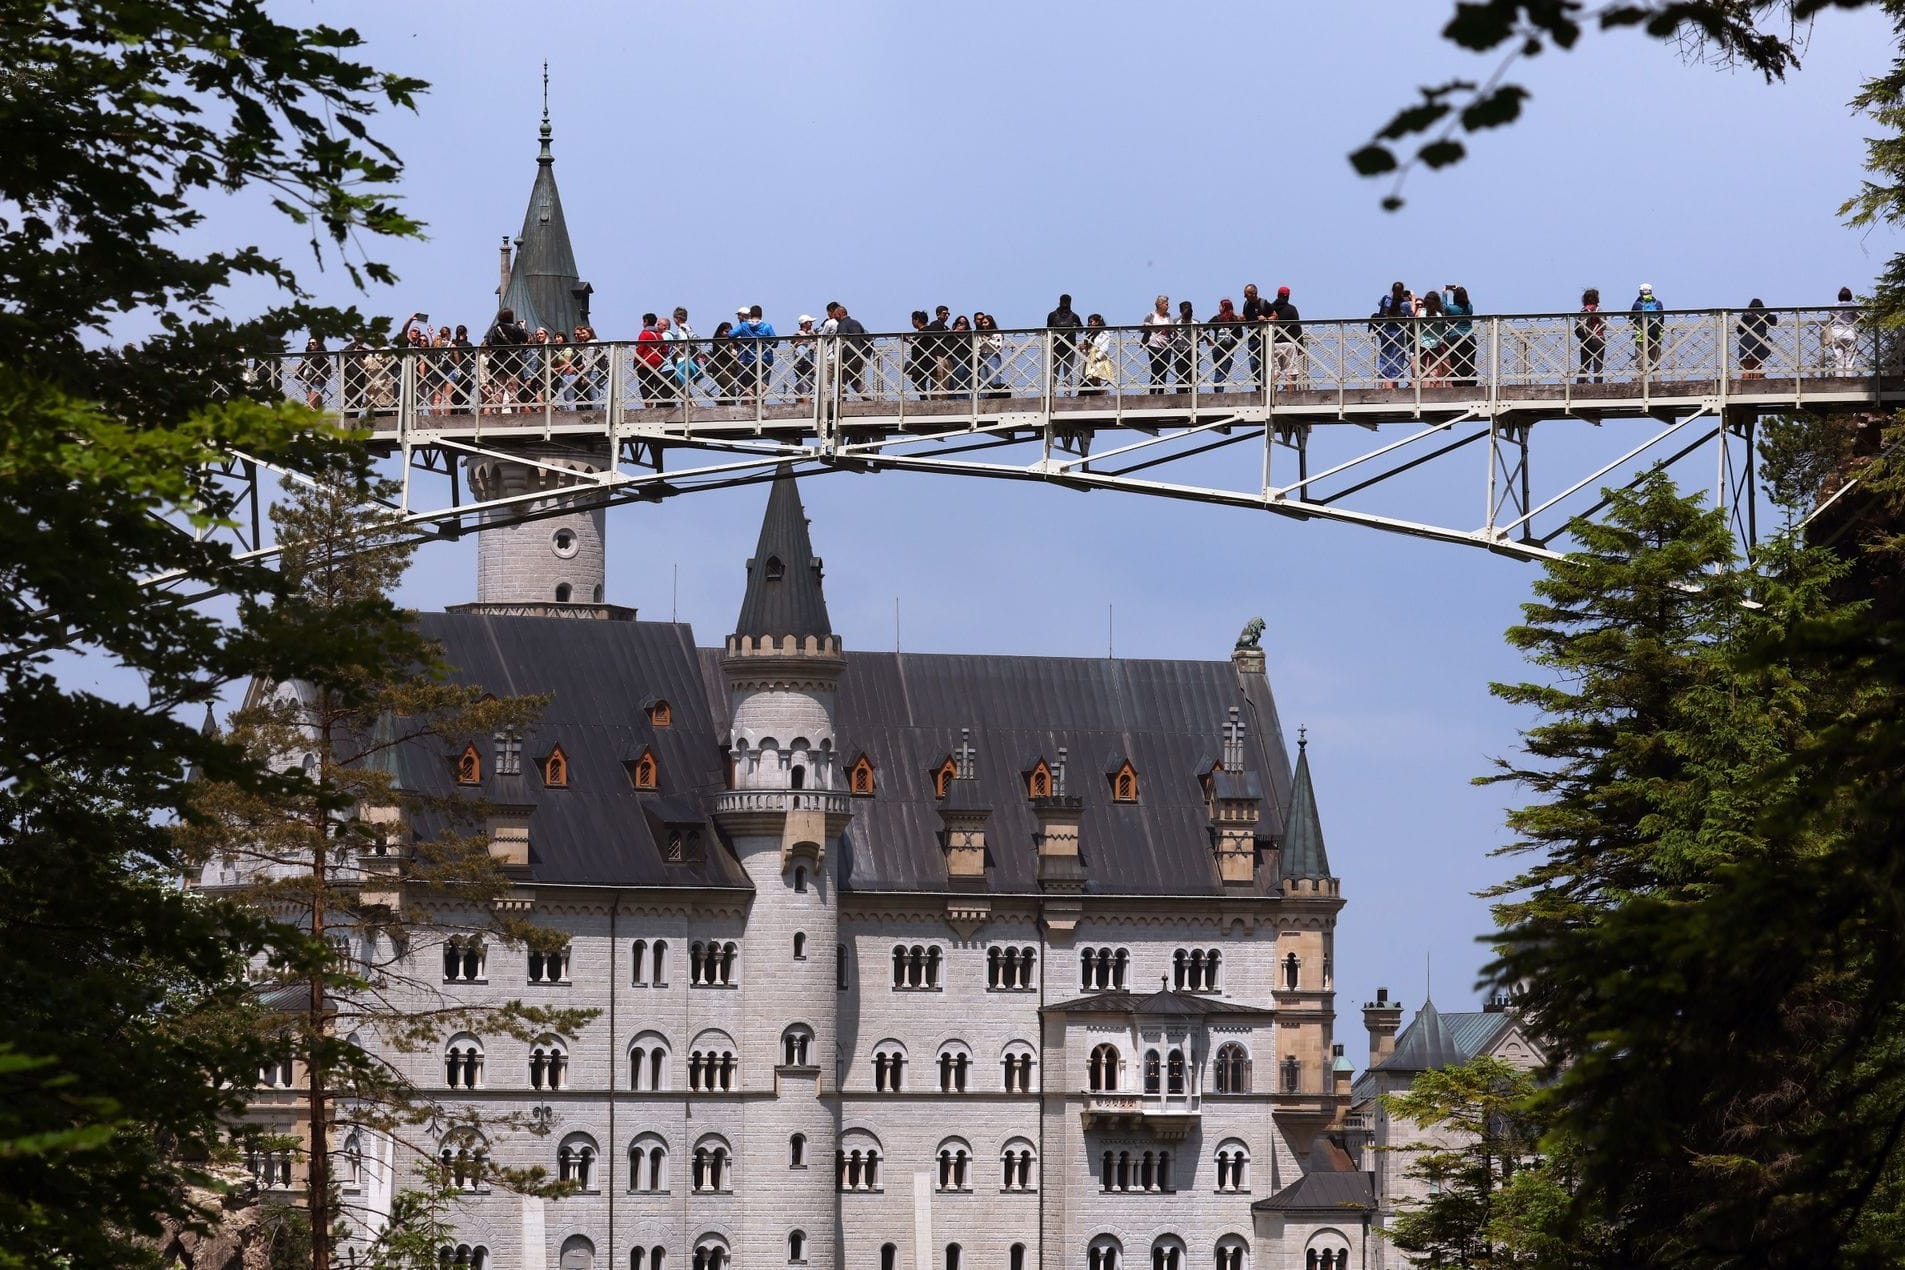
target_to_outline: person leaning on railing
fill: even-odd
[[[1576,320],[1574,331],[1579,350],[1580,372],[1577,383],[1603,383],[1604,377],[1606,344],[1605,339],[1606,318],[1600,312],[1601,297],[1597,288],[1587,288],[1582,295],[1580,316]]]
[[[294,370],[294,378],[303,386],[307,406],[314,410],[322,410],[325,406],[332,372],[331,357],[320,337],[308,338],[304,356]]]
[[[1740,377],[1744,380],[1763,379],[1762,364],[1772,355],[1768,341],[1769,328],[1778,322],[1777,315],[1766,309],[1762,300],[1756,296],[1749,303],[1736,325]]]
[[[1231,297],[1222,297],[1219,302],[1219,310],[1206,320],[1207,340],[1212,351],[1213,374],[1213,392],[1227,392],[1229,380],[1243,334],[1243,318],[1236,311]]]
[[[1083,376],[1081,382],[1080,395],[1104,393],[1116,379],[1116,365],[1113,354],[1113,341],[1102,314],[1093,313],[1086,320],[1086,336],[1083,347]]]
[[[1451,319],[1448,338],[1449,358],[1453,381],[1457,386],[1475,386],[1477,353],[1472,319],[1474,312],[1467,288],[1449,283],[1442,292],[1443,310]]]

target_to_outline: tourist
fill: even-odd
[[[769,389],[775,360],[777,334],[774,327],[764,319],[762,305],[756,304],[736,312],[740,320],[733,329],[740,385],[750,401],[763,398]]]
[[[1071,382],[1076,353],[1078,332],[1084,324],[1072,308],[1072,296],[1067,292],[1058,296],[1058,306],[1047,314],[1046,327],[1051,333],[1052,380],[1051,391],[1054,397]]]
[[[1197,325],[1191,300],[1181,300],[1177,320],[1172,332],[1172,358],[1176,387],[1174,391],[1181,393],[1191,391],[1196,377],[1197,351]]]
[[[849,389],[858,396],[865,396],[864,373],[866,362],[866,333],[864,325],[852,317],[844,304],[835,301],[828,304],[830,320],[837,332],[840,343],[839,356],[842,389]]]
[[[1290,300],[1291,289],[1287,286],[1280,286],[1275,303],[1269,307],[1269,315],[1277,324],[1268,330],[1275,341],[1275,370],[1281,388],[1299,388],[1305,386],[1307,374],[1303,329],[1298,311]]]
[[[328,386],[331,376],[331,359],[322,339],[315,337],[307,339],[304,356],[295,369],[294,377],[304,388],[307,407],[313,410],[324,409]]]
[[[731,404],[739,399],[741,376],[734,322],[723,321],[717,325],[709,342],[707,362],[708,374],[714,386],[716,404]]]
[[[977,353],[971,321],[963,314],[953,319],[950,329],[947,347],[951,350],[950,387],[955,396],[969,397],[974,373],[974,363]]]
[[[1448,360],[1447,329],[1441,294],[1433,289],[1427,289],[1415,309],[1420,319],[1417,328],[1417,361],[1416,378],[1422,387],[1444,387]]]
[[[455,327],[450,343],[451,378],[454,389],[453,404],[457,409],[468,410],[473,409],[475,401],[474,382],[477,352],[466,325],[459,324]]]
[[[905,337],[904,374],[906,381],[918,398],[923,400],[930,395],[937,339],[929,333],[929,317],[925,310],[914,310],[910,319],[914,333]]]
[[[604,393],[604,350],[597,344],[594,329],[586,323],[580,323],[574,327],[572,343],[573,355],[578,371],[577,400],[574,404],[582,408],[599,409],[606,405]]]
[[[1664,307],[1654,294],[1650,284],[1643,283],[1630,309],[1630,313],[1641,314],[1633,320],[1633,336],[1635,347],[1635,360],[1637,371],[1644,374],[1651,369],[1660,352],[1664,321],[1658,314],[1663,312]]]
[[[1841,376],[1858,375],[1860,371],[1858,354],[1859,332],[1859,314],[1850,289],[1842,286],[1838,294],[1838,304],[1827,323],[1826,342],[1834,374]]]
[[[692,397],[699,385],[704,373],[703,351],[698,345],[698,334],[690,324],[688,310],[683,306],[677,306],[673,311],[671,328],[663,334],[666,340],[676,345],[673,368],[680,395],[684,401]]]
[[[1171,359],[1172,327],[1175,323],[1171,314],[1169,296],[1159,295],[1155,298],[1153,311],[1146,315],[1142,322],[1146,330],[1142,338],[1149,361],[1149,384],[1151,392],[1162,392],[1168,385]]]
[[[528,331],[517,321],[512,307],[500,308],[482,341],[489,370],[489,389],[486,404],[508,410],[513,409],[520,393],[523,368],[521,349],[528,341]]]
[[[1208,341],[1212,350],[1213,368],[1213,390],[1220,393],[1228,391],[1228,383],[1243,333],[1243,318],[1235,309],[1231,297],[1222,297],[1219,302],[1219,310],[1207,320]]]
[[[937,305],[933,319],[925,328],[930,334],[926,342],[927,363],[931,372],[932,387],[936,393],[943,394],[948,390],[955,356],[955,342],[950,339],[950,325],[951,311],[946,304]]]
[[[814,317],[803,313],[797,320],[797,331],[790,341],[793,360],[794,386],[797,403],[802,405],[811,404],[814,389],[817,333],[814,328]]]
[[[1453,381],[1457,386],[1475,386],[1477,354],[1472,319],[1474,311],[1466,287],[1450,284],[1445,287],[1442,297],[1444,312],[1451,318],[1448,341]]]
[[[580,368],[570,347],[565,332],[557,331],[550,334],[550,384],[557,390],[552,399],[573,410],[575,404],[576,388],[580,373]]]
[[[1582,294],[1580,315],[1575,324],[1575,337],[1579,347],[1580,371],[1577,382],[1603,383],[1605,363],[1605,318],[1600,311],[1601,297],[1597,288],[1586,288]]]
[[[1086,320],[1086,337],[1084,341],[1083,374],[1081,382],[1080,395],[1104,393],[1117,379],[1112,337],[1101,314],[1093,313]]]
[[[1414,306],[1402,282],[1396,281],[1379,302],[1369,321],[1369,328],[1377,337],[1377,373],[1384,389],[1397,389],[1407,373],[1409,365],[1409,325],[1403,320],[1414,316]]]
[[[1769,328],[1778,322],[1777,315],[1766,309],[1762,300],[1756,296],[1750,302],[1737,323],[1738,355],[1742,379],[1763,379],[1762,365],[1771,355],[1771,348],[1768,342]]]
[[[1251,387],[1261,390],[1264,385],[1263,371],[1264,351],[1264,323],[1270,319],[1270,305],[1262,299],[1255,283],[1245,284],[1243,292],[1244,300],[1241,312],[1246,328],[1245,335],[1249,345],[1248,349],[1251,372]]]
[[[664,320],[653,313],[643,313],[642,327],[637,336],[633,358],[639,392],[645,407],[656,408],[667,404],[668,360]]]
[[[995,320],[988,312],[974,312],[973,321],[979,347],[980,377],[988,390],[988,397],[1003,397],[1008,395],[1003,370],[1004,340]]]

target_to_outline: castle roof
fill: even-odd
[[[1442,1012],[1428,1000],[1398,1037],[1393,1054],[1359,1075],[1352,1093],[1352,1102],[1361,1103],[1381,1091],[1376,1073],[1392,1073],[1408,1077],[1425,1070],[1436,1070],[1464,1063],[1491,1049],[1508,1029],[1516,1025],[1516,1015],[1502,1010]]]
[[[517,319],[532,331],[539,326],[568,335],[582,319],[588,287],[580,278],[553,170],[552,133],[546,109],[539,132],[540,142],[537,170],[505,293],[500,305],[513,309]]]
[[[1370,1173],[1358,1170],[1344,1148],[1324,1137],[1319,1137],[1314,1144],[1306,1170],[1297,1181],[1253,1205],[1253,1211],[1263,1211],[1342,1214],[1374,1211],[1375,1203],[1373,1178]]]
[[[747,585],[734,634],[757,637],[824,637],[832,634],[822,587],[822,563],[813,553],[805,514],[792,470],[783,465],[773,482],[754,555],[747,563]]]
[[[1111,1013],[1147,1016],[1194,1017],[1243,1014],[1266,1016],[1275,1012],[1267,1008],[1165,989],[1147,995],[1128,992],[1105,992],[1049,1005],[1043,1008],[1046,1012],[1071,1013]]]
[[[1289,819],[1281,850],[1281,869],[1284,877],[1305,880],[1330,878],[1331,874],[1309,769],[1306,743],[1300,740],[1298,758],[1293,776]]]

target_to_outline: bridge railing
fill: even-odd
[[[250,369],[254,386],[329,411],[420,427],[468,428],[472,417],[520,427],[531,414],[553,428],[619,424],[825,420],[919,416],[932,419],[1013,411],[1161,414],[1222,405],[1390,410],[1413,403],[1533,398],[1562,404],[1724,394],[1793,395],[1871,392],[1874,379],[1905,376],[1905,346],[1847,306],[1822,308],[1535,314],[1454,318],[1311,320],[1297,330],[1277,323],[1102,327],[1077,331],[919,332],[848,337],[594,342],[586,344],[320,351],[263,359]]]

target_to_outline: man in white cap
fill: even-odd
[[[793,358],[793,369],[797,402],[802,405],[811,404],[815,377],[817,334],[814,328],[814,318],[807,314],[801,314],[798,319],[797,331],[791,338]]]
[[[1633,329],[1636,369],[1643,373],[1653,368],[1660,351],[1665,319],[1659,316],[1663,311],[1663,306],[1655,296],[1650,284],[1643,282],[1630,309],[1635,315]]]

